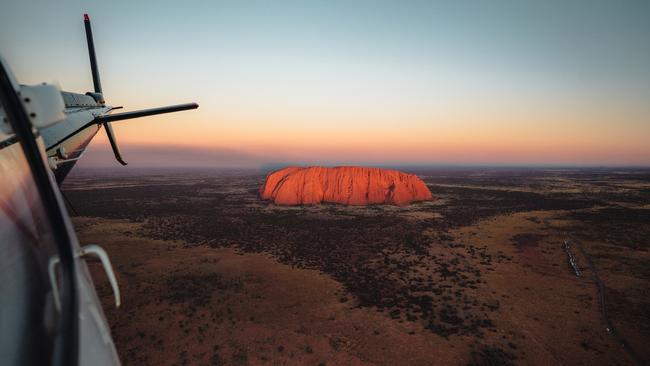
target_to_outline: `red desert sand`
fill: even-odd
[[[288,167],[269,173],[260,190],[261,199],[273,201],[276,205],[312,205],[322,203],[335,203],[349,205],[389,204],[403,206],[416,201],[432,200],[432,194],[422,180],[415,175],[387,169],[360,167]]]

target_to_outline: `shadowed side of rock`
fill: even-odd
[[[347,205],[390,204],[401,206],[417,201],[432,200],[432,194],[422,180],[415,175],[387,169],[359,167],[336,167],[332,168],[320,167],[288,167],[270,173],[260,189],[260,197],[265,200],[270,200],[279,205],[312,205],[322,203],[335,203]]]

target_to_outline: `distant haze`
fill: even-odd
[[[650,1],[560,0],[536,1],[313,1],[295,2],[273,1],[154,2],[126,0],[106,2],[15,1],[3,4],[0,14],[0,51],[23,84],[57,81],[65,90],[84,92],[92,89],[81,15],[87,11],[92,17],[101,76],[107,101],[126,110],[197,100],[200,110],[114,124],[126,160],[134,166],[230,166],[253,167],[281,161],[311,164],[377,164],[650,165]],[[81,165],[85,166],[113,164],[102,131]]]

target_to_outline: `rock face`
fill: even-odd
[[[288,167],[273,172],[269,174],[260,189],[260,197],[265,200],[270,200],[279,205],[310,205],[322,203],[337,203],[347,205],[389,204],[403,206],[415,201],[432,200],[432,194],[421,179],[414,175],[386,169],[359,167]]]

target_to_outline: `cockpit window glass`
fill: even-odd
[[[19,143],[6,127],[0,134],[0,279],[0,323],[3,329],[0,333],[0,352],[3,364],[46,364],[52,352],[58,318],[58,312],[54,292],[52,286],[58,286],[58,252],[49,221],[39,196],[38,190],[20,142]]]

